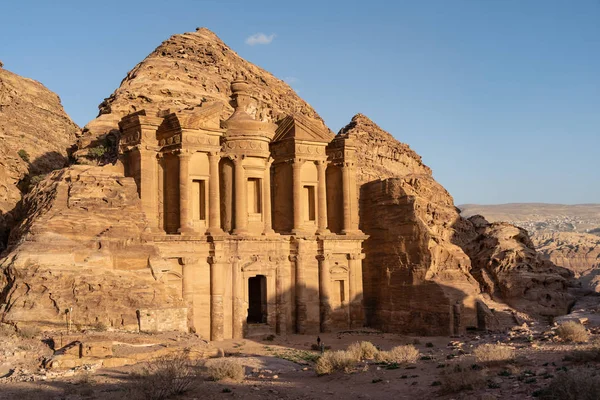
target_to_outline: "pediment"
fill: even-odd
[[[316,142],[328,143],[335,137],[322,122],[299,114],[295,114],[286,117],[283,120],[279,122],[273,142],[280,141],[292,138],[296,140],[300,140]]]

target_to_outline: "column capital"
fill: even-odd
[[[349,253],[351,254],[347,254],[347,259],[350,260],[360,260],[364,259],[366,255],[363,253]]]
[[[221,151],[219,150],[208,151],[208,157],[211,158],[219,157],[219,159],[221,155]]]
[[[231,263],[233,263],[241,261],[241,257],[239,256],[230,256],[228,260]]]
[[[192,156],[193,152],[188,151],[190,150],[183,149],[181,149],[176,153],[179,158],[188,158]]]
[[[315,160],[314,163],[319,167],[326,166],[327,162],[327,160]]]
[[[320,254],[316,256],[317,260],[320,261],[329,261],[331,258],[331,254],[327,253],[325,254]]]
[[[219,255],[215,255],[213,256],[209,256],[208,259],[208,263],[211,264],[215,264],[224,263],[226,259],[224,256]]]
[[[182,265],[188,265],[197,264],[199,260],[199,258],[191,257],[182,257],[180,258]]]

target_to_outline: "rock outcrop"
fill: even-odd
[[[3,322],[16,325],[33,324],[50,327],[64,327],[68,319],[75,325],[86,326],[99,324],[110,327],[132,330],[139,326],[136,310],[145,309],[179,307],[181,294],[153,277],[152,263],[157,255],[157,249],[144,238],[146,219],[141,210],[137,188],[132,178],[125,178],[116,167],[74,166],[53,172],[24,197],[24,205],[27,210],[26,218],[12,231],[10,244],[12,251],[0,263],[0,316]]]
[[[253,86],[258,102],[258,107],[245,110],[257,119],[264,121],[278,121],[287,114],[299,113],[312,118],[321,119],[314,109],[298,96],[288,84],[259,67],[243,59],[207,28],[199,28],[194,32],[174,35],[164,42],[128,73],[117,90],[99,105],[100,115],[86,125],[83,136],[77,145],[81,149],[93,145],[106,134],[112,131],[118,131],[118,121],[124,116],[141,109],[157,111],[168,109],[174,111],[201,105],[208,102],[220,102],[225,105],[221,119],[227,119],[233,111],[230,101],[231,92],[230,85],[236,78],[243,77]],[[80,154],[85,155],[88,150],[79,150]]]
[[[371,237],[365,243],[364,279],[367,314],[370,325],[387,330],[433,334],[455,334],[469,327],[495,327],[512,319],[499,315],[491,316],[488,307],[505,307],[508,317],[515,311],[522,311],[534,316],[549,316],[565,314],[573,300],[567,293],[569,273],[538,257],[525,231],[510,225],[486,230],[485,225],[478,225],[461,217],[450,194],[433,179],[430,169],[422,163],[421,158],[405,144],[400,143],[363,115],[357,115],[338,135],[348,135],[354,138],[359,159],[357,167],[362,185],[361,191],[360,228]],[[494,276],[494,286],[489,283],[488,276]],[[498,305],[490,302],[507,303]]]
[[[542,256],[555,264],[568,269],[574,273],[576,278],[581,282],[583,288],[600,292],[600,282],[598,276],[600,273],[600,237],[592,234],[569,232],[557,232],[551,233],[537,232],[532,236],[532,240],[537,250]]]
[[[31,179],[36,180],[41,175],[58,168],[65,166],[67,159],[67,149],[73,145],[79,129],[66,114],[57,95],[36,81],[22,77],[0,67],[0,253],[5,246],[10,228],[18,218],[13,210],[30,184]]]
[[[489,224],[482,216],[473,216],[467,220],[474,230],[463,230],[461,235],[462,247],[471,259],[472,267],[471,273],[479,281],[483,291],[490,294],[493,299],[500,300],[523,312],[533,315],[552,317],[567,314],[575,299],[567,293],[573,277],[570,271],[542,258],[537,252],[526,230],[507,223],[498,222]]]

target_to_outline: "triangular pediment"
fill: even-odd
[[[180,111],[176,115],[179,121],[181,128],[186,129],[220,129],[220,119],[223,108],[223,104],[219,102],[214,103],[209,105],[205,105],[201,107],[194,107],[193,109]]]
[[[292,138],[296,140],[300,140],[316,142],[328,143],[335,137],[321,121],[310,118],[300,114],[295,114],[286,117],[281,121],[279,122],[273,142],[279,141]]]

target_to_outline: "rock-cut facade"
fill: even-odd
[[[247,111],[256,104],[252,86],[242,79],[232,82],[233,115],[221,121],[223,103],[206,103],[201,107],[173,112],[168,110],[151,113],[142,110],[126,116],[118,123],[121,132],[120,155],[127,176],[134,178],[149,225],[147,236],[159,249],[162,257],[151,263],[152,273],[181,292],[186,308],[164,317],[166,325],[182,326],[181,321],[168,321],[181,315],[188,328],[211,340],[221,340],[259,334],[311,334],[364,326],[365,322],[362,281],[362,242],[368,237],[359,230],[358,199],[356,176],[356,147],[351,137],[334,137],[322,122],[299,114],[288,115],[277,124],[255,120]]]

